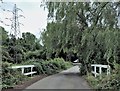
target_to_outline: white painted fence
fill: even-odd
[[[98,76],[99,74],[101,79],[102,72],[102,68],[106,68],[107,70],[107,75],[111,74],[110,73],[110,66],[108,65],[94,64],[90,65],[93,67],[94,67],[94,71],[91,72],[93,73],[96,78],[97,74]],[[96,72],[96,67],[99,67],[99,73]]]
[[[19,67],[22,71],[22,74],[25,75],[31,75],[32,77],[32,74],[38,73],[35,71],[33,71],[33,67],[36,67],[33,65],[22,65],[20,66],[13,66],[10,68],[15,69],[19,69]],[[26,73],[24,72],[25,68],[30,68],[31,69],[30,72]]]

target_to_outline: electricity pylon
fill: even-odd
[[[17,56],[17,50],[16,52],[17,45],[19,45],[16,40],[17,40],[17,38],[21,37],[20,30],[20,24],[22,24],[23,26],[23,24],[19,22],[19,18],[22,17],[26,18],[22,15],[18,14],[18,11],[23,11],[21,9],[17,8],[16,4],[15,3],[12,11],[10,10],[4,10],[11,13],[12,13],[13,17],[12,15],[12,18],[4,18],[10,20],[11,22],[11,24],[10,25],[6,24],[4,25],[12,27],[11,28],[10,33],[9,31],[10,35],[11,36],[9,37],[14,38],[14,44],[13,42],[14,51],[13,49],[14,53],[13,55],[14,59],[14,62],[17,63],[18,63]],[[10,40],[11,40],[11,39],[10,38]]]
[[[16,45],[18,45],[16,41],[17,38],[20,37],[21,37],[20,30],[20,25],[21,23],[17,20],[21,17],[25,17],[22,15],[18,15],[18,11],[23,11],[21,9],[17,8],[16,4],[14,4],[14,7],[12,12],[13,14],[13,16],[11,20],[12,20],[11,28],[10,35],[13,35],[15,39],[15,42],[13,46],[16,48]],[[17,62],[17,53],[15,49],[14,50],[14,60],[16,64]]]
[[[23,25],[23,24],[19,22],[19,18],[24,17],[22,18],[26,18],[22,15],[18,14],[18,11],[22,11],[23,12],[19,7],[18,9],[15,3],[14,6],[14,7],[12,11],[11,10],[5,9],[0,6],[1,10],[5,12],[9,12],[12,13],[13,16],[10,18],[6,17],[5,19],[9,20],[11,23],[12,24],[8,24],[4,22],[5,21],[0,18],[0,23],[4,24],[6,26],[10,26],[11,28],[10,32],[9,30],[10,35],[14,35],[15,38],[21,37],[20,34],[20,24]],[[6,3],[5,3],[1,1],[2,4],[8,4]]]
[[[17,11],[23,11],[21,9],[17,8],[16,4],[14,4],[13,10],[9,10],[1,7],[3,6],[1,5],[0,4],[0,9],[4,12],[8,12],[12,14],[13,16],[10,18],[6,17],[3,19],[0,18],[0,23],[4,24],[6,26],[11,27],[11,30],[9,31],[10,37],[9,35],[10,39],[9,37],[10,40],[8,44],[9,47],[11,47],[11,41],[10,43],[11,40],[15,42],[12,44],[12,45],[14,53],[11,55],[14,59],[14,62],[17,63],[18,63],[17,56],[17,52],[16,49],[18,44],[19,46],[19,43],[17,43],[17,38],[21,37],[20,30],[20,24],[23,25],[23,24],[19,22],[19,18],[21,17],[26,18],[22,15],[18,14],[19,12]],[[8,20],[12,23],[9,24],[5,23],[4,19],[5,20],[6,18]],[[8,4],[1,1],[0,2],[0,3],[4,4]]]
[[[21,12],[22,10],[18,8],[17,7],[15,3],[12,13],[13,13],[13,16],[11,20],[12,20],[11,29],[10,34],[13,34],[15,38],[21,37],[20,30],[20,24],[21,24],[18,19],[21,17],[25,17],[22,15],[18,15],[18,11],[20,10]],[[23,25],[23,24],[22,23],[22,25]]]

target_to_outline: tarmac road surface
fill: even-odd
[[[79,68],[78,66],[74,66],[57,74],[49,76],[41,80],[40,80],[33,84],[27,87],[26,89],[91,89],[90,87],[84,78],[80,77],[79,72]]]

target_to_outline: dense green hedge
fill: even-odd
[[[37,70],[38,75],[42,74],[46,74],[49,75],[57,73],[61,71],[62,70],[64,70],[72,66],[73,65],[69,62],[65,62],[62,58],[54,58],[56,59],[44,60],[46,61],[42,60],[38,60],[34,59],[33,60],[29,60],[21,64],[18,65],[27,65],[32,64],[36,66],[34,70]],[[7,62],[3,62],[2,65],[2,88],[6,88],[13,87],[17,84],[18,84],[23,81],[27,80],[29,78],[26,76],[20,74],[22,73],[18,70],[15,70],[8,68],[14,64],[12,64]],[[29,71],[29,70],[30,69],[26,70]]]
[[[2,86],[3,90],[5,88],[13,87],[17,84],[21,83],[21,82],[26,80],[27,78],[28,77],[20,74],[22,73],[16,70],[10,69],[9,67],[13,64],[11,64],[7,62],[3,62],[2,65],[2,75],[1,73],[2,77]]]
[[[88,80],[92,87],[99,89],[120,89],[120,72],[118,72],[120,67],[115,67],[118,65],[120,65],[120,33],[120,29],[108,28],[102,29],[94,28],[94,30],[91,30],[87,29],[83,31],[81,42],[81,46],[80,47],[81,51],[79,51],[79,55],[80,55],[82,66],[81,70],[80,70],[83,75],[87,73],[91,72],[91,64],[102,64],[109,65],[111,66],[111,70],[114,71],[115,71],[115,73],[113,72],[111,73],[110,77],[106,76],[101,79],[97,78],[94,78],[92,75],[88,76]]]
[[[113,65],[115,66],[115,68],[112,72],[110,76],[108,77],[103,78],[100,82],[100,85],[98,85],[98,89],[111,89],[118,90],[119,89],[120,91],[120,65],[118,64]]]
[[[114,66],[115,68],[111,73],[111,75],[107,76],[103,74],[103,76],[101,80],[99,77],[94,78],[96,77],[92,76],[92,74],[89,74],[87,77],[87,79],[89,83],[91,86],[92,87],[97,90],[101,91],[103,89],[109,89],[120,90],[120,65],[119,64],[115,64]]]
[[[36,69],[38,73],[39,74],[45,74],[49,75],[57,73],[62,70],[64,70],[70,67],[71,67],[72,63],[70,62],[63,61],[65,60],[62,58],[53,58],[55,59],[45,60],[37,60],[35,59],[29,60],[26,62],[22,64],[34,64],[36,67],[35,71]]]

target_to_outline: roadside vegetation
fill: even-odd
[[[15,64],[18,65],[27,65],[31,64],[36,66],[35,67],[34,70],[38,72],[34,75],[44,75],[42,74],[46,75],[50,75],[58,73],[62,71],[62,70],[66,70],[68,68],[72,66],[72,63],[68,62],[65,62],[64,59],[60,58],[54,58],[56,59],[44,60],[45,61],[37,60],[38,61],[34,60],[30,60],[21,64]],[[10,67],[14,65],[14,66],[16,65],[11,63],[5,62],[3,62],[2,65],[2,75],[1,73],[2,77],[2,87],[3,89],[8,88],[13,88],[14,86],[19,84],[23,82],[31,79],[31,77],[29,76],[25,76],[21,74],[21,70],[19,69],[11,69]],[[31,69],[27,69],[26,72],[29,72],[30,70]]]
[[[67,2],[62,3],[58,2],[54,3],[51,2],[43,4],[49,10],[48,19],[53,19],[53,21],[48,23],[46,31],[43,34],[43,42],[47,49],[50,54],[54,53],[57,55],[62,52],[68,56],[69,60],[72,60],[72,56],[78,58],[80,63],[82,64],[80,67],[80,71],[81,75],[85,75],[89,83],[93,88],[101,90],[104,89],[120,89],[120,73],[119,69],[120,65],[120,27],[118,23],[119,17],[119,8],[120,3],[118,2],[92,2],[94,3],[86,2],[76,2],[66,3]],[[111,73],[109,77],[108,78],[105,74],[102,79],[96,78],[91,74],[92,67],[91,69],[91,64],[97,64],[110,65],[111,69]]]
[[[22,37],[17,39],[16,39],[14,35],[8,35],[8,34],[5,29],[1,27],[0,31],[2,32],[2,45],[0,46],[2,49],[3,75],[6,75],[2,78],[6,80],[3,81],[3,86],[6,88],[13,85],[13,83],[17,84],[19,82],[15,79],[18,77],[20,81],[26,79],[26,77],[23,77],[18,74],[19,75],[13,75],[18,73],[15,72],[13,73],[9,73],[12,72],[6,68],[11,65],[8,64],[17,65],[22,64],[32,64],[36,65],[36,69],[38,73],[38,75],[43,74],[51,75],[60,72],[60,71],[68,68],[71,67],[71,62],[72,62],[77,59],[78,59],[81,64],[80,69],[80,73],[85,76],[91,87],[97,90],[108,89],[120,89],[120,27],[118,23],[119,13],[120,4],[119,2],[113,3],[115,2],[101,2],[103,3],[97,2],[90,3],[88,2],[67,2],[69,3],[63,2],[44,2],[41,6],[48,10],[48,20],[49,20],[46,28],[41,34],[41,35],[40,39],[38,39],[32,34],[28,32],[26,33],[22,33]],[[111,67],[111,73],[109,76],[103,75],[102,79],[98,78],[100,77],[95,78],[91,73],[91,64],[99,64],[110,65]],[[8,82],[9,78],[13,79],[9,81]],[[40,44],[40,41],[42,41],[42,44]]]
[[[96,77],[94,77],[90,72],[86,77],[86,79],[92,88],[97,90],[98,91],[102,91],[104,89],[108,89],[109,90],[113,89],[117,91],[120,89],[120,65],[119,64],[115,64],[115,68],[116,69],[112,70],[111,75],[108,75],[108,76],[105,74],[102,75],[102,78],[98,77],[100,76]]]
[[[66,61],[62,58],[58,57],[52,58],[47,58],[46,52],[44,48],[40,43],[39,39],[36,38],[35,35],[32,34],[28,32],[22,34],[22,38],[15,39],[14,35],[8,35],[7,31],[4,30],[1,26],[0,31],[2,34],[2,45],[0,46],[2,50],[2,71],[1,75],[2,81],[2,88],[4,89],[8,88],[12,88],[16,85],[28,80],[32,78],[31,77],[22,75],[20,69],[13,69],[9,68],[12,66],[25,65],[35,65],[35,66],[34,70],[37,71],[37,74],[34,75],[41,75],[45,74],[46,75],[50,75],[55,74],[72,66],[72,63],[68,61]],[[30,70],[31,69],[27,69],[26,72],[29,72]],[[16,50],[16,54],[15,52]]]

